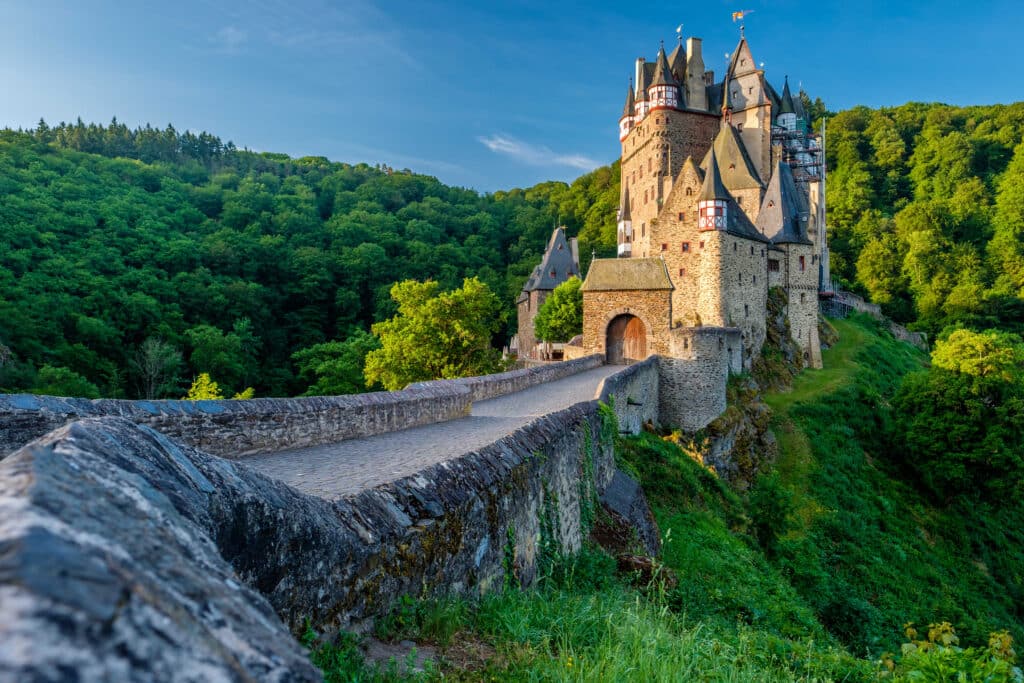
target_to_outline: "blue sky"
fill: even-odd
[[[754,55],[779,88],[785,74],[836,110],[857,104],[894,105],[910,100],[973,104],[1024,101],[1024,80],[1012,71],[1024,65],[1024,42],[1019,37],[1024,10],[1009,2],[802,2],[795,0],[685,3],[591,2],[517,0],[472,3],[435,0],[246,0],[151,2],[0,0],[0,126],[33,126],[38,119],[108,121],[114,116],[131,126],[147,123],[208,131],[251,149],[328,157],[337,161],[383,163],[437,176],[444,182],[490,191],[555,179],[569,180],[618,156],[617,124],[634,58],[656,54],[659,38],[672,45],[677,24],[684,23],[684,35],[703,37],[705,65],[720,74],[739,36],[730,12],[754,9],[745,24]]]

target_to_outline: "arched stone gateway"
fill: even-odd
[[[608,364],[629,364],[647,358],[646,339],[647,332],[644,324],[638,317],[628,314],[623,314],[612,319],[607,328],[606,345],[606,359]]]

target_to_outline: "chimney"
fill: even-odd
[[[644,73],[643,75],[645,61],[646,61],[644,57],[640,57],[636,59],[635,76],[636,91],[638,98],[643,92],[643,81]]]
[[[708,106],[704,81],[705,75],[704,71],[705,67],[702,56],[702,39],[695,37],[688,37],[686,44],[687,53],[686,78],[686,101],[688,108],[707,111]]]

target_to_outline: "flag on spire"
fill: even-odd
[[[732,12],[732,19],[734,23],[738,21],[742,21],[746,16],[754,12],[754,10],[743,10],[739,11]]]

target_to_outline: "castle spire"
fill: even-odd
[[[658,53],[652,81],[648,88],[650,101],[652,108],[659,107],[676,108],[679,103],[679,89],[678,84],[670,69],[662,43]]]
[[[634,107],[635,103],[634,94],[634,88],[631,78],[623,113],[621,118],[630,117],[634,116]]]
[[[795,114],[796,110],[792,94],[788,82],[788,75],[786,75],[783,93],[781,99],[781,103],[780,114]]]
[[[708,165],[701,191],[698,197],[698,201],[702,203],[706,201],[720,200],[727,201],[732,198],[731,195],[725,187],[721,175],[720,169],[714,147],[713,145],[709,153]]]

